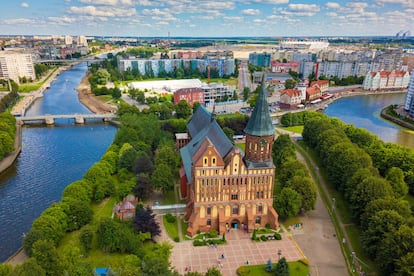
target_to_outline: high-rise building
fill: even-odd
[[[19,83],[19,78],[24,77],[28,79],[35,80],[36,78],[32,57],[31,53],[15,52],[16,51],[7,50],[5,51],[0,51],[0,78],[5,80],[11,79],[17,83]]]
[[[66,45],[70,45],[73,43],[73,39],[72,36],[66,35],[65,36],[64,40],[65,38],[65,43]]]
[[[223,234],[229,227],[245,229],[250,232],[259,227],[264,227],[267,223],[273,228],[278,228],[278,215],[273,206],[273,192],[275,167],[272,158],[272,145],[274,141],[275,134],[268,108],[267,93],[263,82],[260,94],[253,112],[245,129],[246,137],[245,154],[229,140],[214,118],[204,107],[200,106],[193,115],[187,126],[188,131],[187,135],[177,135],[177,145],[183,145],[178,138],[183,136],[187,144],[180,149],[182,164],[180,175],[181,195],[186,198],[186,203],[185,219],[188,223],[187,234],[191,236],[195,235],[198,231],[205,232],[214,229]]]
[[[408,113],[410,117],[414,118],[414,74],[414,68],[411,74],[410,80],[406,97],[404,108]]]
[[[254,52],[249,54],[249,64],[252,64],[256,66],[266,67],[270,67],[271,53],[265,53],[267,52],[259,53]]]

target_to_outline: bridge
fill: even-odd
[[[76,124],[84,124],[86,120],[94,119],[94,120],[98,119],[102,119],[104,121],[109,121],[117,117],[117,115],[115,114],[109,113],[111,114],[78,114],[56,115],[51,115],[51,114],[36,116],[26,116],[18,118],[17,119],[18,122],[22,124],[35,123],[43,123],[47,125],[52,125],[55,123],[55,119],[73,119]]]

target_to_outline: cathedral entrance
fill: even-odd
[[[237,219],[233,219],[231,223],[231,227],[235,229],[241,228],[240,227],[240,221]]]

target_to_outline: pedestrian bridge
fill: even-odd
[[[96,119],[101,119],[104,121],[110,121],[118,116],[115,114],[110,113],[108,114],[73,114],[57,115],[53,115],[49,114],[37,116],[25,116],[17,118],[16,118],[19,123],[23,124],[38,123],[42,123],[48,125],[52,125],[54,124],[56,119],[73,119],[76,124],[84,124],[87,120],[91,120],[96,121]]]

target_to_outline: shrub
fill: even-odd
[[[269,223],[268,222],[265,226],[266,229],[271,229],[271,227]]]
[[[176,217],[171,214],[172,213],[168,213],[164,216],[166,216],[166,219],[168,223],[175,223],[176,221]]]
[[[257,236],[256,238],[256,229],[254,229],[252,236],[251,240],[252,238],[252,240],[256,240]]]
[[[275,233],[274,236],[276,240],[281,240],[282,238],[281,234],[279,233]]]
[[[210,231],[209,231],[208,235],[210,238],[214,238],[218,237],[218,235],[217,230],[213,229]]]
[[[206,241],[202,240],[194,240],[193,243],[194,246],[205,246],[206,245]]]
[[[199,230],[197,230],[197,235],[201,234],[201,231]]]
[[[176,243],[180,242],[180,241],[179,237],[174,237],[173,241],[174,239],[174,242],[178,242]]]
[[[236,272],[238,276],[250,275],[250,269],[248,267],[242,266],[244,267],[239,267]]]
[[[260,236],[260,240],[265,241],[267,241],[267,237],[265,235],[261,235],[263,236]]]

